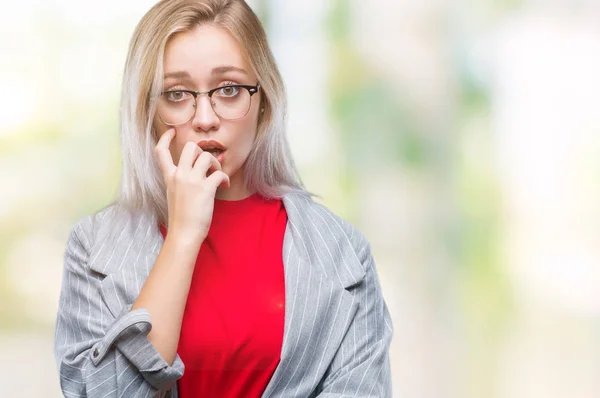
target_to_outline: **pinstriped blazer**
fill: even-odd
[[[389,351],[393,330],[389,313],[383,297],[369,243],[359,231],[323,206],[302,195],[289,193],[282,198],[288,217],[284,236],[283,253],[286,299],[284,335],[280,361],[262,397],[391,397],[391,383]],[[112,205],[92,215],[82,218],[71,230],[65,251],[63,276],[55,332],[55,353],[62,392],[67,397],[178,397],[176,379],[183,375],[184,365],[178,355],[170,367],[146,337],[152,325],[148,310],[142,309],[130,310],[159,253],[163,240],[156,218],[145,214],[129,215]]]

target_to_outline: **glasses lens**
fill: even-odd
[[[160,118],[166,125],[174,125],[183,124],[189,121],[193,117],[195,109],[195,99],[191,94],[180,91],[172,91],[163,93],[160,99],[157,110]]]
[[[238,119],[243,117],[248,113],[251,102],[251,97],[249,91],[242,87],[223,87],[213,93],[211,100],[214,111],[221,119]]]
[[[246,88],[225,86],[214,92],[211,98],[211,104],[214,111],[220,118],[229,120],[242,118],[248,113],[251,103],[251,96],[249,92]],[[157,111],[160,118],[166,125],[177,125],[186,123],[194,117],[196,102],[193,95],[182,91],[169,91],[163,93],[160,98]]]

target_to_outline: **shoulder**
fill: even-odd
[[[72,226],[69,236],[69,242],[74,240],[80,243],[88,252],[94,247],[95,243],[101,240],[106,239],[115,231],[121,231],[136,218],[133,214],[114,203],[111,203],[105,207],[79,218],[76,223]]]
[[[72,227],[70,234],[79,239],[87,239],[88,241],[92,241],[98,230],[107,222],[111,214],[115,213],[116,207],[115,203],[79,218]]]
[[[139,211],[130,211],[117,204],[113,204],[81,218],[72,227],[67,243],[67,253],[76,256],[76,261],[70,263],[73,267],[89,269],[106,275],[114,270],[113,267],[118,267],[126,260],[133,256],[132,262],[139,256],[131,248],[134,244],[139,247],[143,247],[147,243],[157,244],[161,233],[150,234],[155,218]]]
[[[307,195],[293,194],[284,195],[284,203],[288,212],[291,210],[296,219],[308,228],[314,228],[320,231],[327,231],[336,239],[344,239],[348,241],[354,249],[358,252],[362,251],[368,247],[369,243],[363,234],[359,229],[349,222],[335,213],[325,205],[317,202]]]
[[[358,281],[364,276],[366,269],[371,263],[367,261],[370,254],[370,244],[359,229],[324,205],[315,201],[311,197],[295,194],[287,194],[283,199],[294,234],[304,242],[308,242],[305,249],[309,254],[313,253],[315,257],[320,257],[319,262],[324,263],[331,261],[331,265],[337,269],[343,267],[343,271],[348,271],[349,280]]]

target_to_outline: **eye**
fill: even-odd
[[[167,95],[167,100],[171,102],[180,102],[185,100],[189,98],[190,94],[184,91],[178,90],[171,90],[173,91],[168,91],[164,93]]]
[[[235,97],[239,92],[240,91],[239,87],[229,86],[225,86],[216,91],[216,95],[223,97]]]

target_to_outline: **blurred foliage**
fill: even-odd
[[[332,44],[330,81],[331,109],[331,116],[338,125],[339,137],[344,149],[345,167],[350,174],[355,174],[367,164],[373,164],[375,169],[378,163],[395,164],[418,168],[424,166],[426,148],[412,118],[408,104],[399,102],[399,94],[394,91],[391,85],[374,72],[354,48],[349,38],[351,27],[349,20],[350,1],[334,0],[329,17],[324,24]]]
[[[439,296],[440,304],[455,299],[458,307],[450,311],[446,306],[442,311],[459,313],[466,318],[459,323],[464,327],[464,339],[469,342],[469,360],[466,365],[468,373],[476,376],[478,381],[472,384],[468,396],[489,396],[495,390],[489,366],[481,367],[482,363],[490,364],[497,355],[499,338],[504,335],[508,319],[513,311],[508,280],[501,270],[499,248],[501,196],[490,160],[492,156],[491,126],[485,123],[475,134],[468,127],[475,120],[490,121],[490,91],[472,73],[465,63],[464,54],[459,54],[453,66],[458,80],[455,124],[447,127],[448,131],[428,131],[417,118],[409,99],[402,101],[402,96],[373,71],[351,43],[350,2],[343,0],[335,0],[325,25],[333,51],[331,55],[332,69],[330,76],[331,115],[337,128],[345,159],[343,181],[348,197],[355,198],[359,189],[360,174],[366,170],[374,171],[383,164],[401,168],[417,179],[433,179],[440,182],[437,190],[440,203],[431,208],[435,222],[435,234],[423,237],[431,250],[447,253],[447,264],[455,269],[437,270],[429,267],[429,272],[433,272],[430,288],[438,287],[440,294],[447,291],[449,281],[444,279],[433,282],[439,275],[458,275],[457,295]],[[469,157],[465,144],[484,152],[474,160]]]

